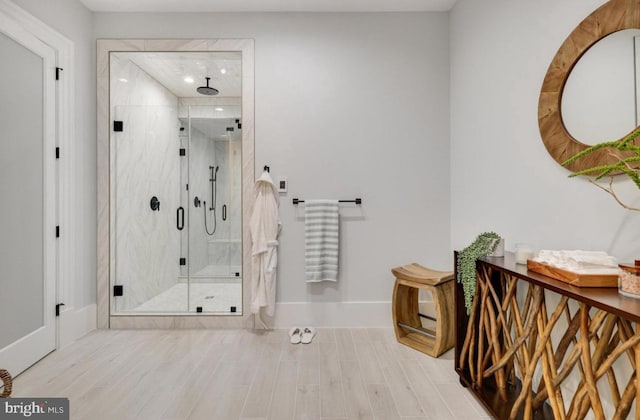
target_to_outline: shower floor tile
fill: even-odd
[[[196,307],[201,306],[204,312],[230,313],[230,307],[235,306],[239,315],[242,311],[242,287],[241,283],[215,283],[211,284],[203,283],[195,283],[190,285],[183,283],[179,283],[170,288],[135,308],[133,312],[185,312],[187,309],[187,303],[189,312],[196,312]]]

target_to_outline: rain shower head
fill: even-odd
[[[212,95],[216,95],[220,92],[218,90],[214,88],[209,86],[210,77],[205,77],[206,81],[206,86],[201,86],[197,88],[197,92],[203,95],[214,96]]]

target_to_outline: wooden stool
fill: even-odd
[[[396,278],[394,289],[392,306],[394,329],[398,341],[419,351],[432,356],[437,357],[454,346],[454,276],[453,272],[447,272],[432,270],[415,263],[391,269]],[[426,289],[432,292],[436,315],[435,317],[419,313],[419,289]],[[423,328],[420,317],[430,319],[436,322],[436,327],[435,331]]]

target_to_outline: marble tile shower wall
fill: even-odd
[[[115,214],[115,282],[124,286],[124,296],[115,298],[115,311],[129,311],[177,283],[179,273],[180,235],[176,227],[176,210],[180,203],[180,158],[177,152],[179,143],[179,123],[177,117],[177,98],[122,55],[111,54],[111,109],[113,117],[124,122],[124,132],[112,133],[114,183],[113,199]],[[159,211],[152,211],[150,207],[151,196],[156,196],[160,202]]]

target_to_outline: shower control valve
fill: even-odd
[[[152,211],[159,211],[160,207],[160,202],[156,196],[153,196],[150,201],[150,207]]]
[[[194,199],[194,205],[196,208],[200,207],[201,203],[200,199],[196,196]]]

